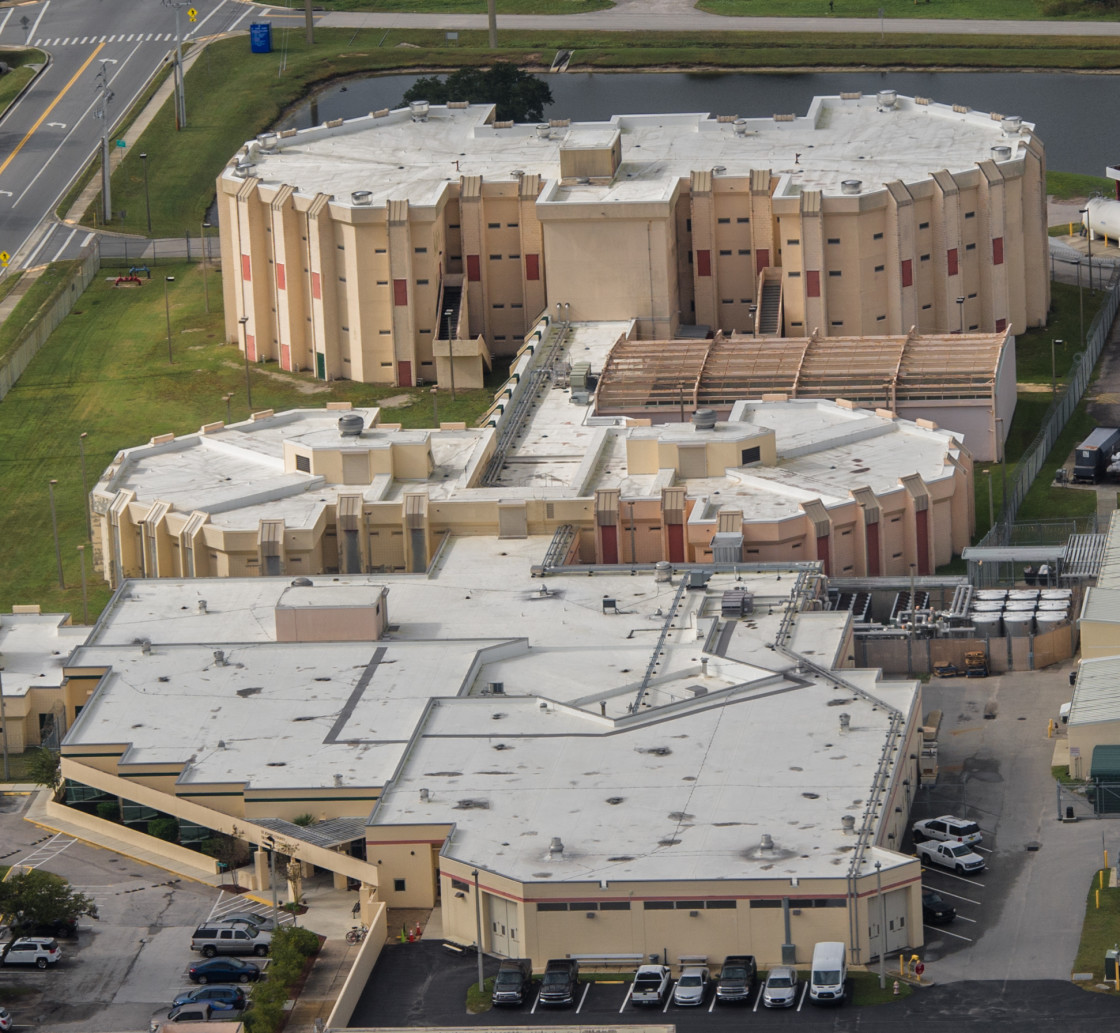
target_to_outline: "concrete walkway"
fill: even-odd
[[[927,33],[974,36],[1031,36],[1120,37],[1120,22],[1086,22],[963,20],[925,18],[897,19],[826,17],[731,17],[708,14],[694,9],[691,0],[620,0],[612,9],[568,15],[498,15],[498,30],[573,30],[693,32],[697,31],[819,33],[862,33],[882,31],[889,34]],[[486,14],[433,14],[334,12],[318,16],[317,24],[326,27],[436,29],[444,30],[487,29]]]

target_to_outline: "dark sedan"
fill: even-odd
[[[247,1003],[246,992],[236,985],[208,985],[176,995],[172,1005],[173,1009],[181,1005],[195,1003],[203,1001],[209,1002],[215,1011],[243,1011]]]
[[[190,965],[188,975],[191,981],[202,984],[217,983],[245,983],[257,981],[261,976],[261,969],[255,964],[233,957],[216,957]]]
[[[923,922],[930,925],[943,924],[953,921],[956,916],[956,908],[946,903],[936,892],[924,892],[922,896]]]

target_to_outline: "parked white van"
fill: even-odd
[[[818,943],[814,947],[810,977],[809,996],[812,1001],[818,1003],[841,1003],[845,996],[846,968],[846,946],[843,942],[827,941]]]

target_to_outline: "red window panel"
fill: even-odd
[[[696,250],[696,259],[697,275],[703,277],[711,277],[711,255],[710,250]]]
[[[867,576],[876,577],[880,576],[879,541],[879,527],[878,523],[866,525],[867,572]]]
[[[901,262],[901,278],[903,287],[910,287],[913,283],[913,261],[908,259]]]
[[[321,278],[319,272],[312,272],[312,293],[314,299],[321,299],[322,295],[321,290]]]
[[[812,298],[817,298],[821,296],[820,278],[820,274],[819,270],[806,270],[806,296]]]
[[[480,262],[479,255],[475,254],[473,255],[469,254],[467,257],[467,266],[468,280],[473,282],[480,281],[481,277],[480,272]]]
[[[281,368],[285,370],[291,370],[291,349],[289,344],[282,344],[281,347],[281,361],[280,359]]]
[[[995,327],[996,332],[1004,332],[1007,327],[1007,320],[1004,318],[1000,318],[996,320]]]
[[[276,263],[276,274],[277,288],[280,290],[286,290],[286,284],[285,267],[283,263]]]
[[[1003,264],[1004,258],[1004,243],[1002,237],[993,238],[992,244],[993,256],[993,265],[999,265]]]
[[[242,275],[244,281],[251,281],[251,260],[249,255],[241,254]]]
[[[829,535],[818,536],[816,540],[817,552],[817,557],[822,565],[822,571],[826,576],[830,573],[829,566]]]
[[[526,272],[526,279],[530,281],[536,281],[540,279],[539,270],[539,254],[528,254],[525,256]]]
[[[685,562],[684,528],[682,524],[667,524],[667,530],[668,534],[669,558],[670,562]]]
[[[402,387],[408,387],[413,386],[412,375],[412,366],[411,361],[398,361],[398,381],[397,386]]]
[[[250,334],[246,334],[246,355],[249,361],[256,361],[255,335]]]
[[[618,564],[618,552],[617,529],[616,525],[603,525],[599,527],[602,557],[600,562],[604,564]]]
[[[958,274],[958,248],[950,248],[947,252],[947,269],[948,275],[953,276]]]
[[[928,520],[929,510],[923,510],[915,513],[917,556],[917,572],[919,576],[925,576],[931,573],[929,558],[929,524]]]
[[[769,249],[762,248],[755,251],[756,257],[756,275],[771,265],[769,257],[770,253]]]
[[[403,306],[408,305],[407,280],[403,279],[393,279],[394,304],[397,306]]]

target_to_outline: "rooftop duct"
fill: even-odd
[[[997,162],[1001,162],[1010,160],[1012,153],[1011,147],[1007,145],[995,145],[991,147],[991,155],[993,160]]]
[[[700,431],[710,431],[715,429],[717,418],[716,412],[712,409],[708,408],[698,408],[692,415],[691,421],[695,430]]]
[[[345,414],[338,419],[338,426],[339,432],[342,437],[359,437],[364,427],[364,419],[360,414],[351,412]]]
[[[413,121],[423,122],[427,120],[429,114],[430,106],[428,100],[414,100],[409,103],[410,114]]]
[[[877,103],[881,108],[892,109],[897,105],[897,92],[894,90],[882,90],[877,93]]]
[[[547,140],[551,138],[551,126],[547,123],[541,123],[536,125],[536,134],[538,139]]]
[[[1000,121],[1001,128],[1006,135],[1018,135],[1022,129],[1022,121],[1021,116],[1011,115],[1003,117]]]
[[[351,193],[352,204],[356,206],[370,206],[372,202],[372,193],[368,190],[358,190]]]
[[[841,190],[844,195],[856,195],[860,194],[862,187],[862,181],[857,179],[844,179],[841,184]]]

